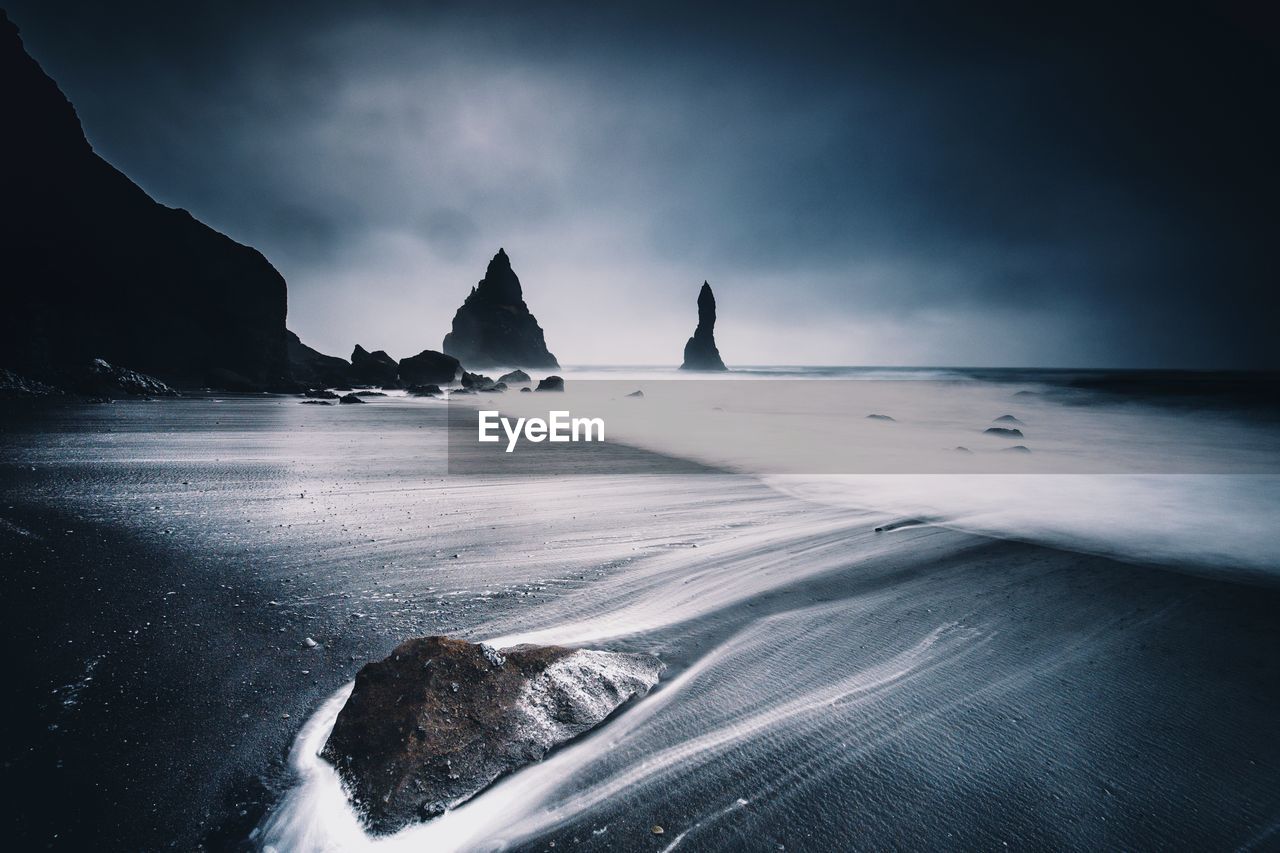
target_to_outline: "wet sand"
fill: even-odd
[[[1280,745],[1273,732],[1280,687],[1280,593],[1267,584],[1250,586],[927,526],[875,533],[891,517],[805,502],[745,477],[704,472],[617,476],[606,454],[555,480],[448,477],[443,467],[443,406],[383,399],[362,407],[304,407],[289,398],[229,398],[8,409],[0,438],[0,555],[4,559],[3,620],[18,665],[5,763],[18,846],[66,849],[256,849],[268,833],[282,850],[363,845],[344,814],[309,821],[326,792],[299,789],[288,755],[301,728],[362,665],[411,635],[448,632],[474,639],[567,642],[660,653],[670,668],[658,690],[592,735],[492,788],[439,823],[389,839],[381,846],[487,847],[501,840],[518,849],[659,850],[677,841],[690,849],[823,849],[1268,848],[1280,838]]]

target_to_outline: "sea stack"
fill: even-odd
[[[713,293],[708,283],[704,281],[698,297],[698,323],[693,335],[685,345],[682,370],[715,371],[726,371],[727,369],[720,356],[714,338],[714,327],[716,320],[716,305]]]
[[[558,368],[559,364],[546,345],[543,331],[525,303],[520,282],[505,251],[501,247],[489,264],[484,278],[472,290],[454,317],[451,332],[444,337],[442,350],[470,368],[496,367]]]

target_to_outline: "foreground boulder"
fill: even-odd
[[[542,758],[550,748],[588,731],[630,698],[644,694],[657,682],[663,666],[654,656],[541,646],[520,646],[501,651],[442,636],[408,639],[384,660],[364,666],[321,754],[336,767],[365,823],[373,832],[390,833],[416,821],[431,818],[478,793],[502,775]]]
[[[500,376],[498,381],[509,385],[522,384],[527,384],[531,382],[531,377],[522,370],[516,369]]]
[[[727,371],[726,367],[722,360],[714,339],[714,328],[716,320],[716,302],[712,291],[708,283],[704,281],[697,300],[698,310],[698,322],[693,335],[686,343],[684,351],[684,360],[681,366],[682,370],[716,371]]]
[[[544,333],[524,300],[521,283],[511,267],[510,260],[502,248],[489,263],[485,276],[470,292],[454,317],[451,331],[445,336],[442,347],[445,352],[472,367],[513,366],[559,368],[556,357],[547,349]]]
[[[432,350],[425,350],[417,355],[402,359],[399,364],[399,377],[402,382],[411,385],[440,384],[452,384],[462,371],[459,361],[451,356]]]

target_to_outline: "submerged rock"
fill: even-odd
[[[716,305],[714,296],[708,283],[704,281],[698,297],[698,322],[693,336],[687,341],[684,351],[684,360],[681,366],[682,370],[726,371],[727,367],[723,363],[714,339],[714,327],[716,320]]]
[[[894,422],[896,420],[890,416],[882,414],[873,413],[866,415],[866,419]]]
[[[588,731],[630,698],[645,694],[657,681],[663,665],[654,656],[526,645],[498,651],[482,645],[439,636],[407,640],[382,661],[365,665],[358,673],[354,687],[320,755],[334,765],[367,825],[373,832],[390,833],[416,821],[431,818],[478,793],[502,775],[541,759],[550,748]]]
[[[1024,436],[1021,430],[1014,428],[990,427],[984,430],[984,434],[1007,438],[1023,438]]]
[[[994,419],[993,423],[1007,423],[1020,426],[1026,424],[1011,414],[1006,414]]]
[[[444,338],[442,350],[466,364],[477,367],[491,367],[495,365],[556,368],[560,365],[547,347],[542,329],[524,301],[521,284],[504,250],[500,248],[488,265],[485,276],[470,292],[454,317],[451,330]]]
[[[625,395],[625,397],[632,398],[643,398],[644,394],[642,390],[637,390]]]
[[[399,364],[399,377],[402,382],[413,385],[419,385],[431,383],[440,384],[449,384],[455,381],[462,369],[457,359],[443,353],[431,350],[425,350],[417,355],[402,359]]]
[[[549,391],[560,392],[564,391],[564,381],[562,377],[555,375],[550,375],[539,381],[535,391]]]
[[[344,404],[364,404],[365,402],[362,398],[355,393],[348,393],[339,398],[339,403]]]

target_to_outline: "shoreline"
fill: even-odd
[[[1232,825],[1262,831],[1279,806],[1266,769],[1280,761],[1266,724],[1280,691],[1280,665],[1265,656],[1280,634],[1280,592],[933,527],[874,534],[881,517],[802,502],[744,477],[583,478],[561,482],[458,482],[441,476],[413,413],[391,406],[367,415],[384,428],[306,434],[310,457],[297,457],[269,407],[242,401],[209,425],[174,408],[157,424],[151,414],[70,424],[70,432],[0,435],[10,462],[0,468],[0,542],[10,566],[3,597],[11,643],[29,651],[14,681],[35,749],[7,760],[27,781],[17,836],[41,844],[56,827],[61,845],[95,837],[102,849],[238,848],[291,783],[285,762],[299,729],[360,665],[409,636],[440,632],[482,638],[539,636],[660,652],[672,669],[651,700],[682,679],[659,713],[628,728],[618,749],[596,748],[624,730],[608,726],[475,798],[455,825],[472,826],[496,804],[512,812],[516,850],[576,837],[647,850],[649,822],[713,849],[795,828],[811,836],[777,837],[788,846],[831,843],[849,828],[820,806],[833,797],[860,820],[867,844],[901,831],[907,847],[942,820],[971,844],[999,843],[992,819],[1023,844],[1195,840],[1214,847],[1244,844]],[[726,789],[727,780],[781,778],[805,765],[821,796]],[[1163,788],[1168,771],[1195,766],[1204,785],[1181,794]],[[963,746],[971,768],[952,780],[931,758]],[[1032,807],[1017,790],[1033,781],[1072,798]],[[876,779],[910,786],[890,811],[876,797]],[[855,733],[846,748],[822,732],[834,725]],[[1003,776],[1013,790],[969,788]],[[1071,808],[1109,820],[1071,822]],[[1145,743],[1136,759],[1117,745]],[[1201,810],[1190,825],[1185,796]]]

